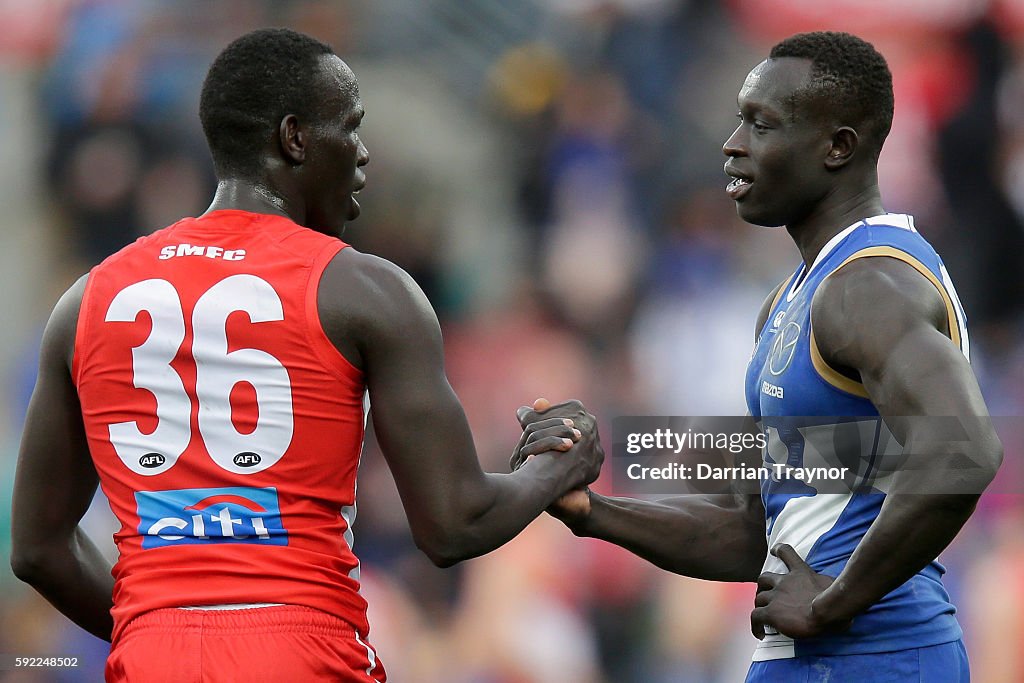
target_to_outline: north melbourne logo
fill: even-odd
[[[793,359],[801,331],[800,325],[795,322],[789,322],[776,336],[769,351],[768,364],[769,373],[774,376],[779,376],[789,367]]]

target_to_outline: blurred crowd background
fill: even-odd
[[[8,571],[10,493],[21,424],[32,385],[41,328],[56,298],[77,276],[135,237],[206,209],[214,181],[197,117],[198,87],[213,56],[233,38],[257,26],[288,25],[330,42],[358,75],[367,112],[363,137],[371,156],[361,218],[347,229],[346,240],[407,268],[424,288],[443,320],[450,380],[463,401],[486,469],[503,472],[519,431],[513,410],[539,396],[582,399],[601,419],[606,442],[614,415],[743,415],[742,377],[752,344],[754,317],[765,294],[796,267],[799,258],[784,231],[745,226],[724,193],[721,145],[735,126],[736,90],[774,42],[796,31],[824,28],[854,31],[874,42],[890,61],[896,82],[896,119],[881,161],[881,182],[888,211],[909,213],[944,257],[970,316],[975,365],[993,415],[1024,416],[1024,0],[525,0],[0,0],[0,246],[0,289],[6,293],[0,343],[0,653],[78,656],[78,670],[0,674],[11,680],[100,681],[106,645],[76,629]],[[747,630],[754,586],[716,584],[673,577],[607,544],[575,538],[557,522],[544,516],[505,549],[449,570],[435,569],[412,545],[401,503],[371,435],[363,458],[355,532],[375,643],[396,683],[712,683],[742,680],[755,642]],[[944,556],[948,587],[960,609],[976,679],[983,683],[1024,682],[1024,498],[993,494]],[[113,557],[110,510],[99,497],[85,523]],[[1016,441],[1009,439],[1003,491],[1024,491]]]

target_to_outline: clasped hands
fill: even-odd
[[[510,468],[514,471],[520,468],[531,458],[546,452],[559,451],[565,452],[565,457],[574,457],[577,465],[575,475],[576,483],[548,508],[547,512],[570,526],[585,520],[590,512],[590,501],[588,485],[598,478],[604,458],[595,416],[586,411],[582,403],[575,400],[553,405],[544,398],[535,400],[532,406],[522,406],[517,411],[517,417],[523,429],[523,433],[510,459]]]
[[[591,512],[590,492],[586,485],[597,479],[604,456],[597,431],[596,420],[578,400],[553,405],[545,399],[537,399],[531,407],[523,406],[518,409],[517,416],[524,430],[510,461],[512,471],[521,468],[530,458],[545,452],[558,451],[577,457],[582,485],[564,494],[546,510],[572,529],[585,522]],[[794,638],[802,639],[847,629],[852,622],[848,619],[835,619],[815,608],[815,599],[833,584],[833,577],[815,572],[791,546],[779,543],[770,552],[786,565],[788,573],[763,572],[758,579],[754,608],[750,616],[751,631],[759,640],[772,631]]]

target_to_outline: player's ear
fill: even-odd
[[[858,134],[854,129],[843,125],[832,134],[831,147],[825,159],[825,165],[828,170],[838,170],[850,162],[856,152],[859,142]]]
[[[297,165],[304,163],[306,152],[305,147],[306,137],[297,117],[293,114],[287,114],[281,121],[279,125],[278,138],[284,158]]]

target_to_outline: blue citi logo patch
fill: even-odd
[[[143,549],[178,545],[209,544],[214,543],[276,545],[287,545],[287,531],[283,528],[276,488],[226,487],[222,488],[187,489],[160,491],[138,491],[135,495],[140,522],[138,530],[143,538]]]

